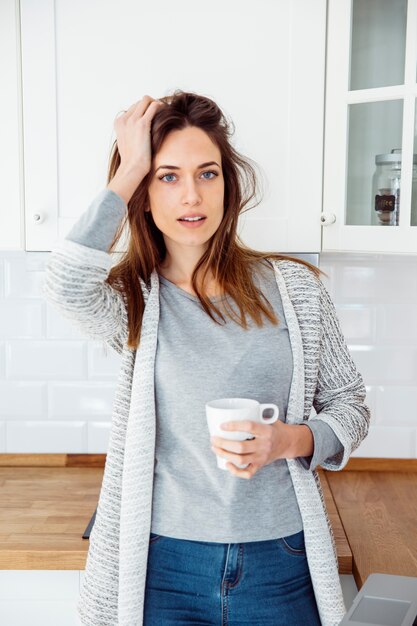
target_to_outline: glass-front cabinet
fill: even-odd
[[[322,250],[417,253],[417,0],[328,0],[328,17],[324,162],[324,183],[322,223]]]

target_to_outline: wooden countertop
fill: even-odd
[[[340,472],[324,472],[332,496],[336,506],[339,519],[342,525],[352,553],[352,571],[358,590],[362,587],[370,573],[387,573],[398,575],[417,577],[417,459],[351,459],[345,469]]]
[[[13,455],[3,453],[0,457],[0,569],[35,569],[84,570],[89,541],[82,536],[96,508],[104,469],[105,455],[25,454]],[[345,469],[339,472],[318,470],[336,542],[340,574],[353,574],[359,590],[370,573],[377,572],[411,576],[417,576],[417,459],[373,459],[351,458]]]

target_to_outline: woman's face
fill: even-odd
[[[206,250],[208,242],[220,225],[224,211],[224,183],[220,151],[204,131],[196,127],[188,127],[183,129],[171,131],[164,141],[158,153],[153,158],[154,174],[148,190],[149,198],[149,208],[156,226],[162,231],[167,249],[172,254],[185,246],[197,247],[199,255]],[[200,214],[207,217],[196,227],[188,227],[177,219],[186,214]]]

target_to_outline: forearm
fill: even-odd
[[[107,252],[113,240],[119,226],[126,214],[126,206],[124,201],[117,193],[107,187],[101,191],[93,200],[86,211],[84,211],[64,238],[87,247]]]

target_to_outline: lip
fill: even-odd
[[[180,224],[181,225],[187,228],[197,228],[203,225],[205,222],[207,218],[204,218],[204,219],[196,221],[190,222],[177,220]]]
[[[177,219],[181,219],[186,218],[203,217],[203,218],[208,217],[204,214],[197,213],[191,214],[191,213],[189,214],[184,214]]]

